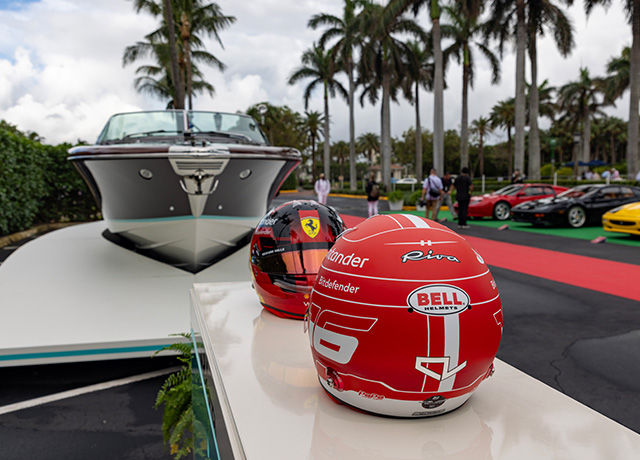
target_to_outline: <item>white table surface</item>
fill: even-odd
[[[195,284],[191,292],[193,321],[197,321],[208,356],[213,355],[232,416],[240,442],[246,458],[251,460],[288,459],[427,459],[537,459],[640,459],[640,435],[624,427],[497,359],[496,374],[481,384],[464,406],[451,413],[428,419],[392,419],[363,414],[334,403],[321,388],[317,380],[307,336],[300,321],[279,318],[262,309],[249,282]]]
[[[103,220],[64,228],[46,234],[20,247],[0,265],[0,367],[10,366],[150,356],[163,345],[177,342],[172,335],[190,331],[190,307],[189,292],[194,283],[250,280],[248,246],[196,275],[132,252],[108,241],[101,234],[106,228]]]

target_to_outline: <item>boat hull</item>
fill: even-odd
[[[191,147],[160,146],[130,147],[120,145],[116,147],[78,147],[70,151],[70,157],[91,189],[100,207],[109,231],[109,239],[125,247],[191,272],[198,272],[245,245],[249,241],[254,228],[267,211],[273,198],[284,180],[300,161],[298,151],[269,147],[225,146]]]

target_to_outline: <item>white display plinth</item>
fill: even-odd
[[[464,406],[451,413],[427,419],[392,419],[363,414],[334,403],[320,387],[313,365],[307,336],[300,321],[279,318],[262,309],[249,282],[196,284],[191,291],[193,327],[199,332],[208,363],[209,389],[218,402],[216,426],[224,424],[236,459],[262,460],[303,459],[425,459],[533,459],[626,460],[639,457],[640,435],[624,427],[499,360],[495,362],[496,374],[482,383]]]
[[[161,347],[179,340],[171,335],[190,331],[189,291],[194,283],[202,282],[247,280],[251,277],[248,270],[249,256],[247,247],[195,275],[135,253],[109,242],[101,235],[107,226],[100,221],[65,228],[46,234],[20,247],[0,267],[0,367],[150,356]]]

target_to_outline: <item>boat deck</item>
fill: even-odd
[[[101,221],[60,229],[39,237],[16,250],[0,267],[0,293],[2,317],[0,324],[0,367],[49,363],[88,361],[149,356],[163,346],[179,340],[171,335],[190,331],[189,290],[195,282],[250,280],[247,248],[195,275],[131,252],[108,241],[102,235],[106,225]]]

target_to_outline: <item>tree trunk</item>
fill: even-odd
[[[416,83],[415,88],[415,110],[416,114],[415,145],[415,156],[416,166],[415,171],[417,180],[420,181],[423,179],[422,156],[422,138],[420,117],[419,94],[419,84]]]
[[[537,82],[537,58],[536,31],[535,29],[529,33],[529,57],[531,69],[531,82],[529,102],[529,137],[528,141],[529,147],[528,178],[535,180],[540,180],[540,169],[541,165],[540,146],[540,140],[538,124],[539,104],[539,96]]]
[[[525,11],[524,0],[516,0],[517,14],[516,43],[516,77],[515,114],[515,123],[514,168],[522,173],[524,172],[525,136],[524,130],[525,126],[525,58],[526,36]]]
[[[469,167],[469,144],[468,121],[468,101],[469,73],[468,50],[465,45],[463,61],[463,73],[462,96],[462,105],[461,134],[460,163],[461,167]],[[437,171],[441,173],[445,171]]]
[[[328,87],[326,81],[324,84],[324,110],[325,114],[324,125],[324,155],[323,159],[324,163],[324,170],[325,178],[330,181],[330,129],[329,110],[329,106]]]
[[[174,88],[173,99],[174,97],[173,106],[176,109],[184,109],[184,87],[179,73],[175,34],[175,25],[173,19],[173,12],[171,2],[171,0],[164,0],[165,12],[165,20],[167,24],[169,40],[171,63],[171,76]]]
[[[382,168],[382,180],[387,190],[390,190],[391,148],[390,123],[390,89],[391,83],[389,73],[385,72],[383,76],[381,110],[381,146],[382,160],[381,164]]]
[[[185,13],[183,13],[181,19],[181,37],[183,41],[183,46],[185,59],[186,77],[186,89],[189,109],[193,110],[192,97],[192,70],[190,57],[190,23]]]
[[[315,184],[317,177],[316,156],[316,147],[315,136],[312,136],[312,183]]]
[[[507,133],[508,141],[507,145],[508,165],[508,175],[510,178],[513,172],[513,151],[512,144],[511,127],[510,124],[507,128]]]
[[[612,165],[616,164],[616,139],[614,134],[611,134],[610,139],[610,155],[611,163]]]
[[[431,13],[433,45],[434,67],[434,86],[433,90],[434,96],[434,122],[433,145],[433,167],[439,172],[443,171],[444,165],[444,104],[443,100],[444,84],[444,74],[443,59],[441,43],[440,10],[438,0],[431,0]]]
[[[634,179],[639,169],[638,160],[638,140],[639,138],[638,131],[640,127],[639,109],[640,89],[640,0],[633,0],[632,25],[632,33],[633,37],[632,42],[630,62],[630,94],[629,115],[628,132],[627,155],[627,178]]]
[[[588,163],[591,159],[590,143],[591,133],[591,118],[589,108],[585,108],[586,112],[583,121],[583,128],[582,151],[582,157],[581,161]]]
[[[350,190],[353,191],[357,190],[356,152],[355,151],[355,128],[354,105],[354,100],[355,86],[353,74],[353,64],[350,58],[348,64],[349,92],[349,102],[348,100],[349,108],[349,170]]]
[[[479,140],[479,169],[481,178],[484,174],[484,162],[483,141],[483,136],[481,132]]]

